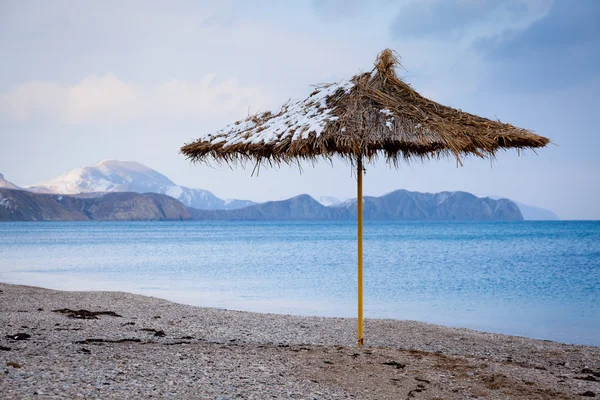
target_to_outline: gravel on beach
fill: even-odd
[[[567,344],[453,328],[410,321],[366,319],[365,324],[366,347],[355,346],[356,319],[305,317],[232,311],[183,305],[156,298],[119,292],[69,292],[0,283],[0,399],[75,398],[274,399],[573,399],[600,398],[600,347]]]

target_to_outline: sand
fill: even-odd
[[[600,398],[600,347],[574,345],[480,332],[409,321],[366,319],[365,324],[366,347],[355,347],[356,321],[352,319],[290,316],[232,311],[183,305],[155,298],[119,292],[81,292],[57,291],[33,287],[0,284],[0,398],[14,399],[69,398],[278,399],[569,399]],[[69,311],[85,310],[91,313]]]

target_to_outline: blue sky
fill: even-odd
[[[388,46],[402,55],[402,77],[425,96],[457,108],[531,129],[556,143],[535,153],[502,153],[495,162],[470,158],[460,169],[453,160],[406,165],[395,171],[382,162],[368,167],[364,193],[376,196],[398,188],[423,191],[464,190],[479,194],[499,195],[553,210],[563,219],[600,219],[600,157],[596,156],[600,142],[596,120],[600,104],[600,2],[593,0],[417,0],[395,1],[166,1],[91,2],[69,1],[0,1],[0,173],[18,185],[32,184],[58,176],[70,169],[108,159],[136,160],[158,170],[179,184],[211,190],[218,196],[262,200],[286,198],[300,193],[354,197],[355,182],[348,165],[341,161],[304,166],[302,175],[295,166],[262,171],[258,177],[250,177],[251,170],[190,165],[177,151],[185,143],[256,111],[277,108],[284,102],[309,95],[312,84],[331,82],[371,69],[377,53]]]

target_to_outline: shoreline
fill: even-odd
[[[147,288],[133,289],[126,285],[116,285],[112,282],[102,282],[98,284],[90,285],[88,280],[76,281],[78,285],[82,285],[83,289],[79,290],[71,290],[61,285],[45,285],[41,283],[46,276],[42,276],[42,280],[38,280],[28,277],[27,281],[32,283],[22,283],[17,280],[9,281],[0,281],[3,284],[69,292],[111,292],[124,293],[160,299],[182,305],[195,307],[260,314],[271,314],[276,316],[295,317],[337,318],[354,320],[356,325],[356,316],[335,315],[335,313],[327,314],[308,313],[300,311],[272,311],[265,309],[263,304],[262,310],[257,310],[256,304],[252,307],[238,308],[239,304],[234,303],[214,304],[218,302],[211,301],[210,296],[203,299],[202,304],[198,304],[198,298],[182,295],[175,290],[165,290],[158,288]],[[593,342],[587,337],[579,337],[579,341],[561,340],[554,335],[549,335],[538,337],[515,331],[496,327],[492,329],[486,329],[485,324],[470,324],[472,325],[458,323],[454,325],[448,321],[422,320],[411,318],[399,318],[392,316],[374,316],[366,319],[375,320],[398,321],[421,323],[429,325],[434,325],[446,328],[471,330],[477,332],[515,337],[521,337],[529,339],[544,341],[550,341],[563,344],[600,347],[600,343]],[[305,304],[301,302],[290,302],[287,308],[291,310],[297,304]],[[336,311],[344,309],[340,306]],[[195,291],[194,297],[198,295]]]
[[[600,396],[600,347],[568,344],[402,320],[365,319],[366,346],[360,350],[355,344],[356,320],[351,318],[311,317],[247,312],[184,305],[157,298],[121,292],[87,292],[61,291],[0,283],[0,346],[11,350],[0,350],[1,367],[5,372],[0,379],[0,392],[19,398],[50,396],[120,398],[136,389],[134,397],[160,397],[219,398],[233,398],[238,393],[244,398],[287,398],[294,393],[301,398],[435,398],[496,397],[500,394],[514,398],[540,399],[577,398],[586,393]],[[119,316],[99,315],[93,319],[69,318],[69,314],[53,312],[60,309],[115,312]],[[31,335],[25,340],[9,339],[20,333]],[[21,368],[5,365],[14,362]]]

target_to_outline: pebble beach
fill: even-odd
[[[0,283],[0,397],[9,399],[74,398],[277,399],[571,399],[600,398],[600,348],[494,334],[409,321],[366,319],[365,324],[366,346],[360,349],[355,344],[356,320],[349,319],[262,314],[183,305],[156,298],[119,292],[86,292],[60,291]]]

